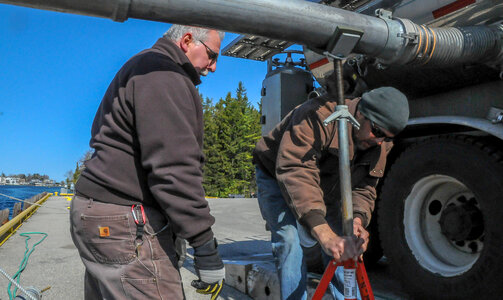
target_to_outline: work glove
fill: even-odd
[[[182,268],[183,265],[187,255],[186,242],[185,240],[177,237],[175,239],[175,250],[177,255],[178,261],[178,268]]]
[[[192,281],[191,285],[195,288],[198,293],[203,294],[211,294],[211,300],[215,300],[222,290],[225,274],[225,270],[224,265],[218,253],[217,248],[218,245],[215,238],[202,245],[194,248],[194,265],[196,273],[200,279]]]

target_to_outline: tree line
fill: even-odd
[[[243,83],[239,82],[234,97],[230,91],[226,96],[215,103],[210,98],[200,95],[203,107],[204,131],[204,140],[203,149],[205,157],[203,185],[207,196],[220,197],[229,197],[229,195],[242,195],[248,197],[254,195],[256,191],[255,172],[252,162],[252,153],[256,142],[261,136],[260,111],[250,103]],[[92,150],[88,150],[76,164],[76,168],[67,172],[65,176],[68,185],[75,184],[82,171],[85,167],[84,162],[92,156]]]
[[[225,97],[220,99],[215,105],[208,97],[203,101],[204,121],[204,152],[206,160],[204,167],[204,177],[203,184],[207,196],[227,197],[231,194],[240,194],[246,196],[250,196],[256,192],[255,172],[252,162],[252,152],[257,141],[261,137],[260,116],[260,111],[250,104],[243,82],[239,82],[234,98],[230,92]]]
[[[22,179],[26,180],[28,182],[34,180],[38,180],[42,181],[45,180],[49,180],[50,178],[48,175],[36,173],[34,174],[27,173],[29,174],[9,174],[8,176],[4,173],[2,172],[0,175],[2,177],[10,177]]]

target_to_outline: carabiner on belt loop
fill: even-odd
[[[142,238],[146,221],[143,205],[132,205],[132,206],[131,210],[134,221],[137,227],[136,239],[142,241]],[[141,218],[138,217],[139,213],[141,216]]]
[[[143,205],[132,205],[132,210],[131,208],[133,218],[136,224],[139,225],[145,225],[146,221],[144,211]],[[142,224],[140,224],[140,222],[138,218],[137,213],[140,213],[142,218]]]

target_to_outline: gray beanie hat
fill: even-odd
[[[409,117],[409,108],[406,96],[398,90],[392,87],[381,87],[363,94],[358,106],[359,111],[368,119],[383,128],[394,134],[398,134],[405,127]]]

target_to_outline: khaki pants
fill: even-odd
[[[156,235],[152,235],[166,226],[166,221],[163,215],[156,209],[145,207],[146,222],[142,245],[137,249],[135,245],[136,233],[136,226],[131,213],[131,207],[99,202],[76,195],[72,201],[70,218],[72,238],[79,252],[86,269],[85,278],[85,299],[184,299],[182,285],[177,263],[177,257],[174,246],[172,233],[169,228]]]

